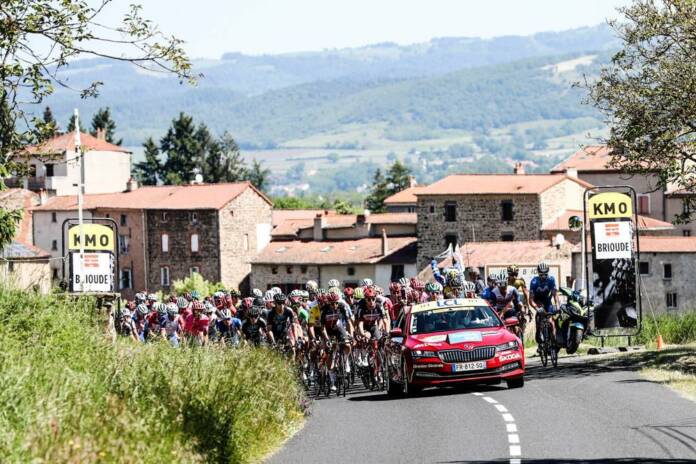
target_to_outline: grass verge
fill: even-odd
[[[186,462],[257,462],[279,445],[302,421],[302,393],[291,368],[284,359],[264,350],[251,349],[229,350],[214,347],[202,349],[173,349],[165,343],[137,344],[123,339],[114,344],[104,338],[91,299],[71,300],[20,293],[0,288],[0,454],[6,463],[43,462],[140,462],[157,463]]]

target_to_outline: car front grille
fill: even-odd
[[[447,350],[439,351],[439,356],[442,361],[448,363],[481,361],[490,359],[494,357],[496,351],[495,347],[480,347],[469,351],[459,350]]]

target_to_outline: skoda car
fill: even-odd
[[[523,344],[506,326],[517,324],[517,319],[501,320],[496,313],[483,299],[449,299],[414,305],[399,319],[397,327],[392,331],[388,345],[389,376],[388,391],[390,395],[411,393],[426,387],[445,386],[466,382],[471,383],[498,383],[504,379],[510,389],[524,386],[525,361]]]

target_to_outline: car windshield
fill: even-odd
[[[500,327],[502,324],[491,308],[487,306],[476,306],[474,307],[452,307],[438,308],[431,310],[418,312],[411,314],[410,334],[419,334],[467,329],[487,328]]]

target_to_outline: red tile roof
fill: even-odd
[[[568,221],[571,216],[578,216],[583,219],[583,212],[579,210],[567,210],[555,219],[548,222],[543,226],[541,230],[548,231],[569,231],[568,225]],[[674,229],[673,224],[642,215],[638,215],[638,222],[639,230],[651,231],[662,230],[670,230]]]
[[[300,219],[296,220],[292,219],[288,219],[273,228],[271,235],[274,237],[287,236],[297,236],[297,235],[301,229],[307,229],[313,227],[313,219]]]
[[[75,152],[75,137],[74,132],[68,132],[54,137],[38,145],[26,147],[25,151],[29,154],[41,154],[45,155],[52,154],[61,154],[65,152]],[[105,140],[97,138],[87,133],[81,133],[81,146],[88,151],[111,151],[129,153],[131,152],[123,147],[110,143]]]
[[[384,201],[385,206],[386,205],[411,204],[415,205],[417,203],[417,199],[416,194],[423,190],[428,186],[416,186],[407,188],[388,197]]]
[[[611,172],[616,172],[616,169],[607,168],[607,164],[611,158],[611,150],[605,145],[591,145],[582,148],[572,155],[571,157],[555,166],[551,171],[553,173],[561,173],[571,168],[575,169],[579,172],[606,171]]]
[[[175,210],[206,209],[221,209],[231,201],[250,187],[270,204],[270,200],[249,182],[239,183],[204,184],[196,185],[162,186],[141,187],[135,190],[128,192],[101,194],[91,194],[85,195],[84,204],[85,209],[105,208],[112,209],[170,209]],[[57,196],[48,200],[44,205],[33,208],[34,211],[46,211],[73,210],[77,209],[77,196]]]
[[[414,237],[396,237],[388,239],[388,255],[382,255],[382,238],[366,238],[354,240],[336,241],[315,241],[303,242],[299,241],[283,242],[272,242],[251,262],[258,264],[307,264],[312,265],[321,264],[365,264],[376,263],[398,252],[404,248],[411,246],[418,240]],[[415,252],[411,259],[415,262]]]
[[[286,220],[312,220],[319,214],[330,214],[334,213],[333,211],[318,209],[299,209],[295,210],[291,209],[274,209],[272,212],[272,224],[274,227],[279,225]]]
[[[499,194],[539,194],[565,180],[573,181],[585,187],[592,187],[586,182],[561,174],[540,174],[532,175],[504,174],[456,174],[448,176],[418,192],[416,196],[439,195]]]

